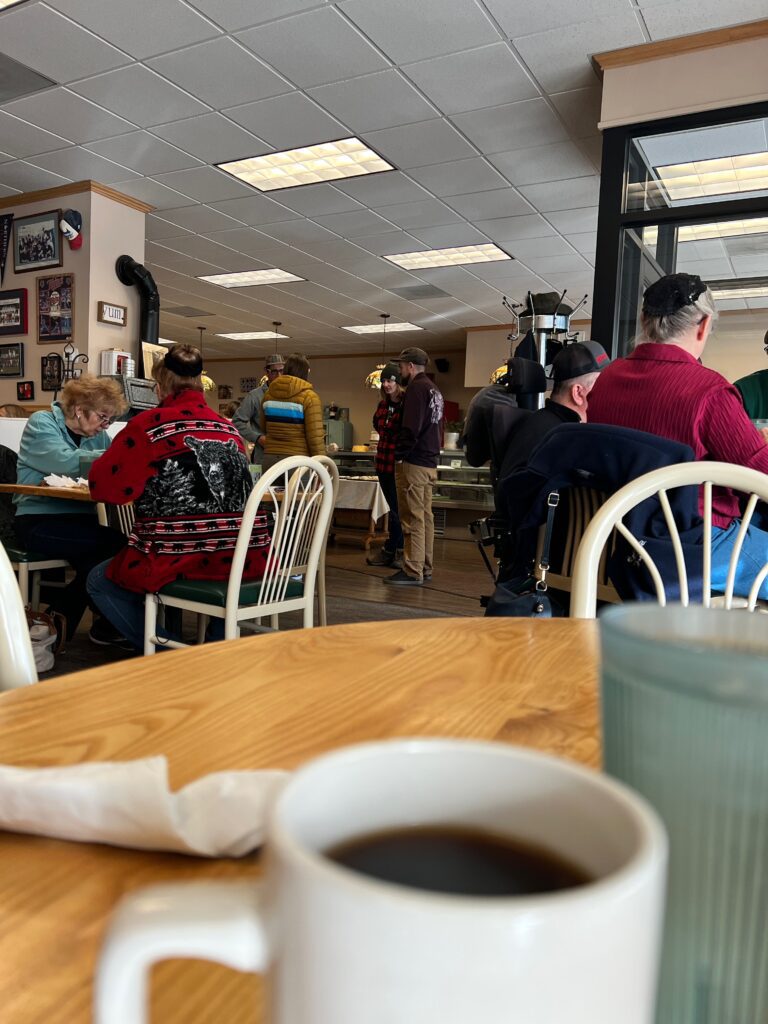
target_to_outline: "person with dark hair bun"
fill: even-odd
[[[294,353],[287,357],[282,374],[272,381],[264,397],[261,410],[261,426],[266,436],[264,451],[263,468],[267,469],[283,458],[293,455],[318,455],[325,454],[324,432],[320,399],[309,381],[310,368],[308,358],[302,354]]]
[[[134,417],[117,436],[110,450],[93,465],[89,479],[93,499],[118,504],[134,503],[136,518],[126,549],[113,559],[98,566],[88,576],[88,590],[96,605],[137,651],[143,650],[145,593],[158,593],[166,584],[179,579],[227,581],[244,507],[253,486],[243,441],[235,427],[207,405],[203,393],[201,352],[190,345],[176,345],[152,368],[161,404]],[[256,581],[263,576],[269,542],[266,516],[257,515],[242,578]],[[208,634],[212,640],[223,636],[223,620],[213,620]]]

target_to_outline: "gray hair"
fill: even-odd
[[[590,371],[590,372],[565,380],[554,383],[551,396],[553,398],[569,393],[572,386],[576,384],[581,384],[589,390],[593,387],[599,376],[599,371]]]
[[[713,322],[717,319],[718,314],[712,293],[708,287],[693,303],[679,309],[674,313],[661,316],[653,316],[642,313],[641,318],[642,336],[635,339],[635,345],[648,341],[658,343],[672,342],[678,337],[700,322],[704,317],[708,316],[712,318]]]

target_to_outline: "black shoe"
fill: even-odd
[[[422,579],[408,575],[404,570],[400,570],[389,577],[384,578],[383,582],[386,584],[401,585],[422,586],[423,583]]]
[[[428,581],[432,579],[432,570],[425,570],[423,573],[423,579],[424,581]]]
[[[131,651],[135,650],[132,644],[105,618],[95,618],[89,632],[89,638],[91,642],[99,646],[106,647],[112,647],[120,650]]]
[[[388,567],[392,566],[395,559],[395,553],[384,548],[382,548],[377,554],[366,559],[367,564],[371,566],[384,567]]]

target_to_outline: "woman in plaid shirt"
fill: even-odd
[[[401,426],[403,389],[400,384],[400,372],[397,363],[388,363],[381,372],[381,398],[373,417],[373,426],[379,437],[375,462],[377,476],[383,493],[389,506],[389,536],[380,552],[367,560],[369,565],[400,568],[402,564],[403,535],[398,510],[395,480],[395,443]]]

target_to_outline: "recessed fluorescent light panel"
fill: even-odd
[[[710,288],[716,300],[737,299],[756,299],[768,296],[768,278],[753,278],[731,281],[723,280],[710,282]]]
[[[290,336],[270,331],[263,331],[261,332],[227,333],[217,334],[216,336],[236,341],[279,339],[288,339]]]
[[[383,257],[406,270],[474,264],[508,260],[513,260],[511,256],[492,243],[487,244],[464,246],[390,255]]]
[[[10,7],[22,2],[22,0],[0,0],[0,9],[4,9]]]
[[[284,283],[306,280],[295,275],[279,269],[264,270],[205,276],[200,276],[198,279],[227,288],[234,288]]]
[[[393,166],[383,159],[356,137],[345,139],[257,157],[219,164],[220,169],[262,191],[270,191],[394,170]]]
[[[768,152],[763,151],[749,154],[660,166],[655,169],[658,177],[672,203],[692,199],[764,191],[768,188]]]
[[[683,225],[678,228],[678,241],[693,241],[717,238],[737,237],[752,234],[768,234],[768,217],[755,217],[755,218],[691,225]],[[656,245],[658,234],[658,228],[654,226],[643,229],[643,240],[646,245]]]
[[[343,327],[344,330],[361,335],[368,334],[385,333],[385,328],[383,323],[369,325],[349,326]],[[388,323],[386,326],[386,333],[402,332],[409,331],[420,331],[424,329],[408,322],[400,323]]]

